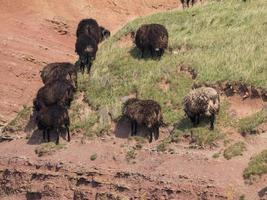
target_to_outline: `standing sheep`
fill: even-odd
[[[62,62],[60,63],[51,63],[45,66],[41,72],[41,77],[44,84],[58,80],[68,80],[72,83],[75,88],[77,88],[77,71],[74,65],[70,63],[66,62]]]
[[[153,132],[154,134],[154,138],[157,140],[159,137],[159,127],[163,125],[163,119],[161,111],[161,106],[156,102],[152,100],[140,100],[136,98],[132,98],[132,99],[127,100],[124,104],[122,111],[123,115],[130,119],[131,123],[131,136],[136,135],[137,133],[137,126],[141,126],[142,125],[148,128],[150,135],[149,142],[152,142],[153,136]]]
[[[168,46],[168,32],[166,28],[162,25],[158,24],[146,24],[144,25],[143,25],[137,30],[135,38],[135,43],[138,49],[140,49],[141,53],[141,59],[142,57],[143,59],[145,50],[150,50],[151,56],[153,56],[156,54],[157,57],[161,57],[163,55],[164,51]]]
[[[97,42],[94,39],[94,38],[84,34],[78,37],[76,41],[75,48],[76,53],[79,55],[80,65],[80,69],[84,74],[84,70],[87,66],[87,72],[90,73],[91,68],[93,60],[95,60],[97,50],[98,50]]]
[[[90,36],[94,38],[97,44],[100,42],[101,38],[101,31],[99,26],[96,20],[91,18],[89,19],[84,19],[80,21],[77,28],[76,35],[77,38],[84,34],[88,36]]]
[[[214,128],[215,115],[218,114],[220,106],[220,100],[218,92],[214,89],[209,87],[199,87],[201,88],[194,89],[188,93],[184,99],[183,106],[184,104],[184,110],[186,114],[190,119],[194,126],[199,123],[200,114],[206,116],[210,118],[210,129],[213,130]]]
[[[75,89],[71,83],[69,81],[65,80],[58,80],[47,84],[38,90],[36,98],[33,103],[35,110],[38,111],[46,107],[56,104],[69,107],[74,96]]]
[[[67,131],[68,137],[68,141],[70,141],[70,137],[69,128],[70,122],[68,113],[67,109],[62,106],[58,105],[55,105],[51,106],[42,108],[39,112],[37,112],[36,120],[36,124],[37,124],[39,130],[43,130],[43,138],[44,142],[47,136],[47,141],[50,142],[50,130],[56,130],[57,136],[56,144],[59,144],[59,132],[62,127],[65,127]]]

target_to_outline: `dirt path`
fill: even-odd
[[[23,105],[30,105],[35,94],[41,84],[39,76],[39,71],[45,63],[65,61],[75,62],[76,57],[74,50],[75,37],[74,35],[77,24],[81,18],[90,17],[96,18],[99,23],[110,29],[113,33],[129,21],[136,17],[159,11],[171,9],[179,7],[178,0],[136,0],[132,1],[126,0],[71,0],[67,2],[62,0],[53,1],[49,0],[40,1],[38,0],[23,0],[15,2],[0,0],[0,24],[1,28],[0,35],[0,114],[0,125],[5,123],[13,118]]]

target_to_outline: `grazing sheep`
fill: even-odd
[[[63,62],[59,63],[51,63],[45,66],[41,72],[41,77],[44,84],[55,81],[56,80],[68,80],[72,83],[75,88],[77,88],[77,71],[74,65],[70,63],[66,62]]]
[[[101,31],[99,26],[96,20],[91,18],[89,19],[84,19],[79,22],[76,33],[77,38],[81,36],[83,34],[90,36],[94,38],[97,44],[101,41]]]
[[[98,48],[97,43],[93,37],[83,34],[79,36],[76,41],[75,48],[76,53],[79,55],[80,65],[80,70],[81,70],[83,74],[84,72],[85,67],[87,67],[87,72],[90,73],[91,68],[93,60],[95,59]]]
[[[131,123],[131,136],[136,135],[137,133],[137,125],[143,125],[148,128],[150,133],[150,137],[149,142],[152,142],[153,136],[153,132],[154,134],[154,138],[157,140],[159,137],[159,127],[163,125],[164,125],[161,110],[161,106],[156,102],[152,100],[140,100],[136,98],[131,98],[125,102],[122,111],[123,115],[130,119]]]
[[[150,50],[151,55],[153,56],[156,54],[157,57],[161,57],[163,55],[164,51],[168,46],[168,33],[166,29],[163,25],[157,24],[146,24],[144,25],[143,25],[137,30],[135,38],[135,43],[137,47],[141,50],[141,59],[142,57],[143,59],[145,50]]]
[[[49,131],[52,130],[56,130],[57,134],[57,138],[56,143],[57,145],[59,142],[59,132],[62,127],[65,127],[67,131],[68,135],[68,141],[70,141],[70,137],[69,128],[70,122],[67,109],[65,107],[59,105],[55,105],[51,106],[42,108],[39,112],[37,112],[36,120],[36,124],[37,124],[39,130],[43,130],[43,140],[45,141],[47,135],[47,141],[50,142],[50,135]]]
[[[74,96],[75,89],[71,83],[69,81],[65,80],[58,80],[47,84],[41,88],[39,90],[37,94],[36,98],[33,103],[36,111],[39,111],[45,107],[50,106],[56,104],[69,107]]]
[[[194,126],[199,123],[200,114],[201,115],[208,116],[210,119],[210,129],[214,129],[215,114],[218,114],[220,106],[220,100],[218,92],[214,89],[209,87],[199,87],[201,88],[194,89],[191,91],[189,93],[184,99],[184,110],[186,114],[190,119]]]
[[[100,25],[101,37],[100,42],[101,42],[109,38],[111,34],[110,31],[105,28],[101,26]]]
[[[190,7],[190,3],[191,1],[191,6],[193,6],[196,2],[196,0],[180,0],[183,6],[183,8],[189,7],[188,8]],[[202,0],[199,1],[202,3]]]

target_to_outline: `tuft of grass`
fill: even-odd
[[[62,149],[66,147],[65,146],[64,144],[59,144],[57,145],[53,142],[48,142],[50,143],[46,143],[42,144],[35,149],[35,153],[40,157],[46,155],[50,155],[57,151]]]
[[[220,153],[214,153],[212,157],[215,159],[219,158],[220,157]]]
[[[97,154],[95,153],[90,156],[90,160],[93,161],[97,159]]]
[[[251,159],[244,171],[243,174],[244,179],[250,179],[254,177],[255,176],[260,176],[267,173],[267,150],[264,150],[259,154],[251,158]]]
[[[136,158],[137,152],[136,154],[135,149],[132,149],[128,151],[127,150],[126,157],[127,162],[129,162],[134,159]]]
[[[14,133],[12,132],[22,131],[25,125],[26,125],[26,121],[29,120],[30,116],[32,112],[32,111],[31,107],[23,106],[23,109],[20,111],[19,112],[15,118],[7,124],[4,128],[4,132],[9,132]]]
[[[225,149],[223,154],[226,159],[228,160],[234,157],[243,155],[243,153],[246,149],[245,143],[243,142],[238,142],[236,143],[231,145],[226,149]]]
[[[209,147],[214,146],[217,141],[223,139],[224,139],[224,134],[220,132],[216,129],[214,130],[210,130],[205,127],[200,127],[196,128],[193,128],[191,129],[192,133],[192,141],[190,141],[198,146],[203,148],[208,146]]]
[[[245,118],[239,120],[238,124],[238,128],[239,132],[243,134],[249,133],[255,133],[257,132],[256,128],[261,124],[267,121],[267,110],[265,109],[262,110],[252,115]]]

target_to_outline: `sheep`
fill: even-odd
[[[36,121],[36,123],[38,127],[38,129],[43,131],[43,140],[45,141],[47,136],[47,141],[50,142],[50,135],[49,131],[55,129],[57,133],[56,145],[57,144],[59,144],[59,130],[63,127],[65,126],[68,136],[68,141],[70,141],[70,137],[69,128],[70,122],[68,112],[66,108],[62,106],[58,105],[53,105],[51,106],[42,108],[41,110],[37,112]]]
[[[105,28],[101,26],[100,25],[101,37],[100,41],[101,43],[104,39],[105,40],[110,37],[110,33],[111,35],[110,31]]]
[[[35,99],[34,100],[33,104],[36,111],[40,111],[42,108],[56,104],[64,106],[69,107],[74,96],[75,89],[71,83],[69,81],[65,80],[56,80],[58,81],[51,82],[40,88]]]
[[[159,24],[145,24],[140,27],[137,31],[135,37],[135,43],[137,47],[137,48],[141,50],[141,58],[145,57],[144,56],[144,53],[146,49],[150,50],[151,56],[154,56],[155,52],[157,57],[161,57],[163,55],[164,51],[168,46],[168,32],[164,26]]]
[[[79,55],[80,66],[80,70],[81,70],[83,74],[84,72],[85,67],[87,67],[87,71],[89,75],[91,69],[92,63],[96,56],[96,51],[97,53],[98,49],[97,43],[93,37],[83,34],[79,36],[76,41],[75,48],[76,53]]]
[[[76,33],[77,38],[84,34],[90,36],[94,38],[97,44],[100,42],[101,38],[101,30],[96,20],[91,18],[89,19],[84,19],[79,22]]]
[[[131,136],[133,136],[137,134],[137,126],[142,125],[143,125],[149,129],[150,135],[149,142],[152,142],[153,137],[153,133],[154,133],[154,137],[156,141],[159,137],[159,127],[163,125],[164,125],[161,110],[161,106],[156,102],[152,100],[140,100],[136,98],[131,98],[126,101],[123,106],[122,111],[123,116],[127,117],[131,122]]]
[[[218,92],[214,89],[210,87],[201,87],[191,90],[185,97],[183,103],[185,113],[190,119],[193,124],[193,126],[195,126],[200,123],[199,122],[200,115],[203,115],[209,117],[210,121],[210,129],[212,130],[214,129],[215,115],[219,113],[220,105],[220,100]]]
[[[183,8],[184,8],[188,7],[189,9],[190,3],[191,1],[191,6],[193,6],[196,2],[196,0],[180,0],[183,6]],[[202,3],[202,0],[199,1]]]
[[[41,78],[44,84],[55,81],[56,80],[68,80],[72,83],[75,88],[77,88],[77,72],[76,68],[73,64],[66,62],[60,62],[58,63],[51,63],[47,65],[42,69],[41,74]]]

